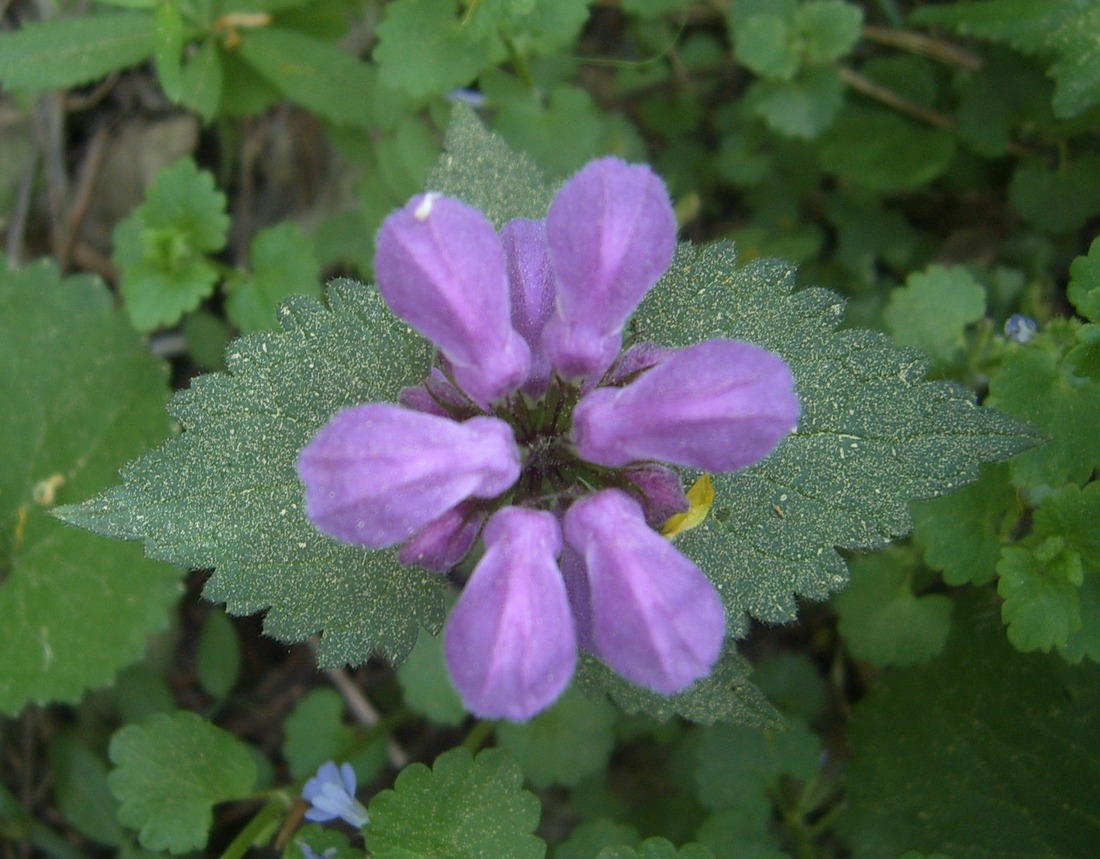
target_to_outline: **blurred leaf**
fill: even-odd
[[[716,859],[790,859],[789,854],[780,850],[778,839],[770,830],[770,813],[761,814],[761,810],[751,803],[711,814],[700,826],[695,836],[697,840],[710,849]]]
[[[786,82],[764,80],[755,82],[746,94],[752,105],[753,111],[778,133],[797,139],[814,140],[833,123],[843,105],[844,87],[836,70],[830,67],[807,69],[793,80]]]
[[[839,614],[839,631],[845,638],[852,655],[875,666],[908,665],[926,662],[943,650],[951,626],[952,600],[940,593],[916,597],[912,589],[913,560],[904,553],[889,549],[856,558],[850,564],[850,585],[831,601]]]
[[[985,290],[965,268],[958,266],[949,268],[939,265],[932,265],[923,271],[909,274],[904,287],[892,290],[884,316],[895,341],[900,345],[917,347],[929,355],[936,364],[948,365],[961,359],[965,343],[965,328],[983,318],[986,303]]]
[[[1080,315],[1092,322],[1100,322],[1100,237],[1091,242],[1088,254],[1076,257],[1070,267],[1070,280],[1067,287],[1067,296]]]
[[[188,352],[195,363],[207,369],[225,371],[224,356],[231,338],[230,328],[221,315],[201,310],[186,316],[182,324],[182,332],[187,344]]]
[[[114,230],[114,260],[121,270],[121,288],[125,309],[139,331],[173,324],[211,293],[219,277],[219,269],[206,255],[224,248],[229,227],[225,196],[216,189],[212,173],[199,170],[191,159],[185,158],[159,171],[142,204],[135,208]]]
[[[845,0],[808,0],[799,6],[795,18],[799,30],[803,37],[805,58],[810,63],[826,63],[834,61],[848,54],[858,42],[861,32],[864,12],[861,7]]]
[[[573,786],[605,770],[614,745],[613,728],[618,712],[605,701],[590,699],[570,687],[549,709],[524,724],[501,722],[495,727],[498,745],[512,754],[522,770],[525,778],[533,787],[544,788],[554,785]]]
[[[1053,103],[1055,114],[1061,118],[1074,117],[1100,102],[1100,45],[1095,36],[1100,27],[1100,4],[1093,0],[987,0],[987,2],[962,2],[916,9],[910,19],[915,24],[946,24],[962,35],[985,38],[1011,45],[1021,51],[1056,58],[1047,72],[1056,82]]]
[[[167,389],[165,367],[151,356],[119,312],[103,285],[87,277],[62,278],[52,264],[41,262],[13,272],[0,262],[0,429],[0,629],[4,668],[0,675],[0,712],[15,715],[27,702],[76,701],[87,688],[106,684],[122,667],[140,658],[149,635],[167,626],[169,612],[179,598],[181,571],[143,560],[134,547],[100,539],[61,524],[49,514],[55,504],[87,496],[115,480],[119,466],[169,434],[164,408]]]
[[[912,120],[890,112],[850,104],[841,111],[838,119],[821,138],[817,155],[823,169],[835,173],[862,188],[883,193],[907,190],[928,183],[947,170],[953,160],[956,146],[954,136],[945,131],[921,125]]]
[[[522,773],[507,753],[496,749],[483,750],[474,758],[467,749],[457,748],[438,756],[432,769],[418,762],[407,767],[399,774],[393,789],[377,793],[368,805],[371,819],[364,831],[370,855],[379,859],[428,859],[445,856],[449,859],[481,859],[485,857],[508,857],[512,859],[542,859],[547,845],[533,833],[539,821],[539,800],[522,789]]]
[[[1100,840],[1100,794],[1094,789],[1100,743],[1100,674],[1094,665],[1068,669],[1056,659],[1014,653],[983,605],[976,605],[956,626],[945,654],[927,665],[884,673],[868,696],[855,707],[851,732],[852,755],[847,776],[849,810],[839,820],[855,859],[884,859],[914,849],[932,853],[949,845],[951,859],[1016,859],[1023,856],[1075,859],[1090,855]]]
[[[943,572],[944,581],[951,585],[982,585],[994,580],[1002,542],[1000,534],[1002,522],[1011,508],[1017,504],[1015,488],[1011,484],[1008,466],[1004,464],[984,465],[979,480],[947,496],[913,503],[914,539],[923,547],[925,563],[930,567]]]
[[[1066,646],[1070,634],[1081,627],[1079,589],[1084,574],[1080,558],[1060,537],[1051,537],[1044,540],[1027,541],[1017,545],[1004,547],[997,569],[999,577],[998,592],[1003,599],[1002,616],[1008,627],[1008,639],[1021,651],[1041,650],[1048,652],[1055,646]]]
[[[236,684],[240,673],[241,663],[240,649],[235,628],[232,622],[223,611],[215,608],[208,613],[199,635],[196,654],[196,670],[199,681],[205,690],[218,701],[226,698]]]
[[[161,3],[155,10],[153,18],[154,24],[154,57],[158,82],[167,97],[174,102],[179,101],[182,92],[181,57],[184,46],[184,20],[177,5],[169,3]]]
[[[119,12],[26,23],[17,31],[0,33],[0,81],[5,89],[38,91],[76,87],[98,80],[113,71],[130,67],[152,57],[154,50],[154,16],[141,12]]]
[[[704,846],[697,844],[690,844],[678,849],[672,843],[661,837],[647,838],[639,847],[622,846],[606,847],[597,855],[596,859],[714,859],[714,855]]]
[[[54,796],[58,809],[68,823],[83,835],[102,844],[119,847],[126,838],[116,818],[117,804],[107,788],[108,768],[106,762],[71,734],[62,734],[52,738],[48,749]]]
[[[422,630],[408,658],[398,667],[397,678],[403,692],[404,703],[414,712],[439,725],[458,725],[465,721],[468,714],[451,680],[446,664],[442,639]]]
[[[116,767],[107,778],[111,791],[120,802],[119,820],[125,825],[138,830],[143,847],[177,853],[204,848],[213,822],[212,807],[219,802],[246,797],[256,782],[256,767],[246,746],[230,734],[189,711],[179,711],[172,716],[156,715],[140,725],[129,725],[116,732],[110,744],[110,758]]]
[[[330,42],[297,31],[276,27],[264,27],[243,32],[239,48],[239,55],[284,95],[309,110],[337,124],[365,126],[371,122],[370,96],[376,81],[373,69]]]
[[[321,765],[330,760],[351,763],[360,784],[368,783],[377,777],[388,763],[387,734],[379,731],[366,743],[363,732],[345,723],[346,703],[334,689],[320,687],[310,690],[296,704],[284,723],[284,739],[281,751],[288,764],[292,779],[300,781],[312,776]]]
[[[801,68],[801,44],[792,21],[774,14],[758,14],[750,16],[734,30],[736,59],[746,67],[763,78],[781,81],[791,81]]]
[[[210,123],[216,118],[221,107],[224,81],[222,62],[216,43],[210,39],[201,43],[195,52],[186,62],[182,70],[180,96],[181,103],[200,114],[206,123]]]
[[[444,94],[454,88],[467,85],[484,69],[495,66],[505,58],[504,45],[494,33],[461,25],[453,0],[404,0],[387,4],[377,28],[379,43],[373,54],[382,80],[387,84],[418,99]]]
[[[781,651],[766,656],[754,664],[753,681],[769,700],[775,704],[781,712],[800,717],[809,722],[815,719],[825,706],[827,693],[825,679],[821,671],[808,654],[785,651]]]
[[[1057,169],[1051,169],[1038,157],[1020,159],[1009,186],[1009,200],[1025,220],[1042,230],[1058,234],[1075,230],[1100,213],[1100,156],[1087,154]]]
[[[635,829],[629,825],[616,822],[603,818],[592,821],[584,822],[575,827],[566,840],[557,844],[553,853],[553,859],[593,859],[603,848],[624,845],[632,847],[640,844],[640,839]]]
[[[301,233],[293,223],[286,221],[259,231],[251,241],[249,259],[252,271],[231,286],[226,303],[226,312],[230,319],[244,333],[277,329],[277,308],[290,295],[301,295],[319,299],[321,292],[319,282],[321,267],[315,256],[311,239]]]

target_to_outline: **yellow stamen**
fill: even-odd
[[[685,513],[675,514],[666,521],[662,529],[662,535],[671,540],[681,533],[694,528],[701,524],[707,516],[715,498],[715,492],[711,478],[709,474],[704,474],[692,486],[686,494],[690,507]]]

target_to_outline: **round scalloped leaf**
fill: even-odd
[[[4,670],[0,674],[0,712],[15,714],[28,702],[76,701],[87,688],[107,683],[123,667],[143,654],[147,637],[167,625],[169,611],[179,597],[179,570],[144,560],[137,549],[65,526],[49,514],[55,503],[81,499],[113,482],[121,465],[167,435],[169,425],[163,410],[167,392],[165,367],[148,353],[100,283],[88,278],[62,278],[51,264],[38,263],[16,272],[0,271],[0,444],[6,452],[0,463],[0,653],[4,653]]]
[[[542,859],[547,845],[533,833],[541,815],[537,797],[522,789],[522,774],[510,756],[497,748],[483,751],[475,758],[463,747],[443,753],[431,769],[419,762],[408,767],[398,776],[394,788],[377,794],[369,804],[370,820],[364,832],[371,857],[378,859],[428,859],[445,856],[451,859],[487,859],[494,856],[515,859]]]

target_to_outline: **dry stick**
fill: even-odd
[[[47,196],[50,219],[51,245],[54,258],[59,260],[65,228],[65,214],[68,196],[68,179],[65,169],[63,91],[54,91],[43,95],[38,101],[35,108],[35,131],[44,166],[47,186]]]
[[[954,130],[956,126],[952,118],[909,99],[893,90],[876,83],[870,79],[848,67],[841,65],[838,69],[842,81],[856,90],[866,95],[931,125],[946,130]]]
[[[34,181],[39,162],[39,153],[37,147],[31,149],[19,186],[8,226],[5,246],[9,269],[14,270],[20,267],[22,263],[24,236],[33,193]]]
[[[377,725],[381,720],[381,715],[346,672],[342,669],[327,669],[325,673],[343,696],[349,708],[358,722],[363,725],[372,726]],[[408,763],[408,755],[391,735],[387,739],[388,754],[391,764],[398,769],[404,768]]]
[[[67,269],[78,237],[89,207],[92,195],[102,162],[108,135],[106,126],[99,126],[89,144],[79,172],[74,199],[69,210],[58,258],[58,264],[62,271]]]
[[[862,28],[862,37],[868,41],[896,48],[927,57],[951,65],[974,71],[980,70],[983,65],[983,60],[954,45],[924,34],[872,25],[867,25]]]

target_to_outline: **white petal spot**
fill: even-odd
[[[438,192],[427,192],[414,211],[414,216],[417,220],[422,222],[426,220],[433,210],[435,201],[443,195]]]

